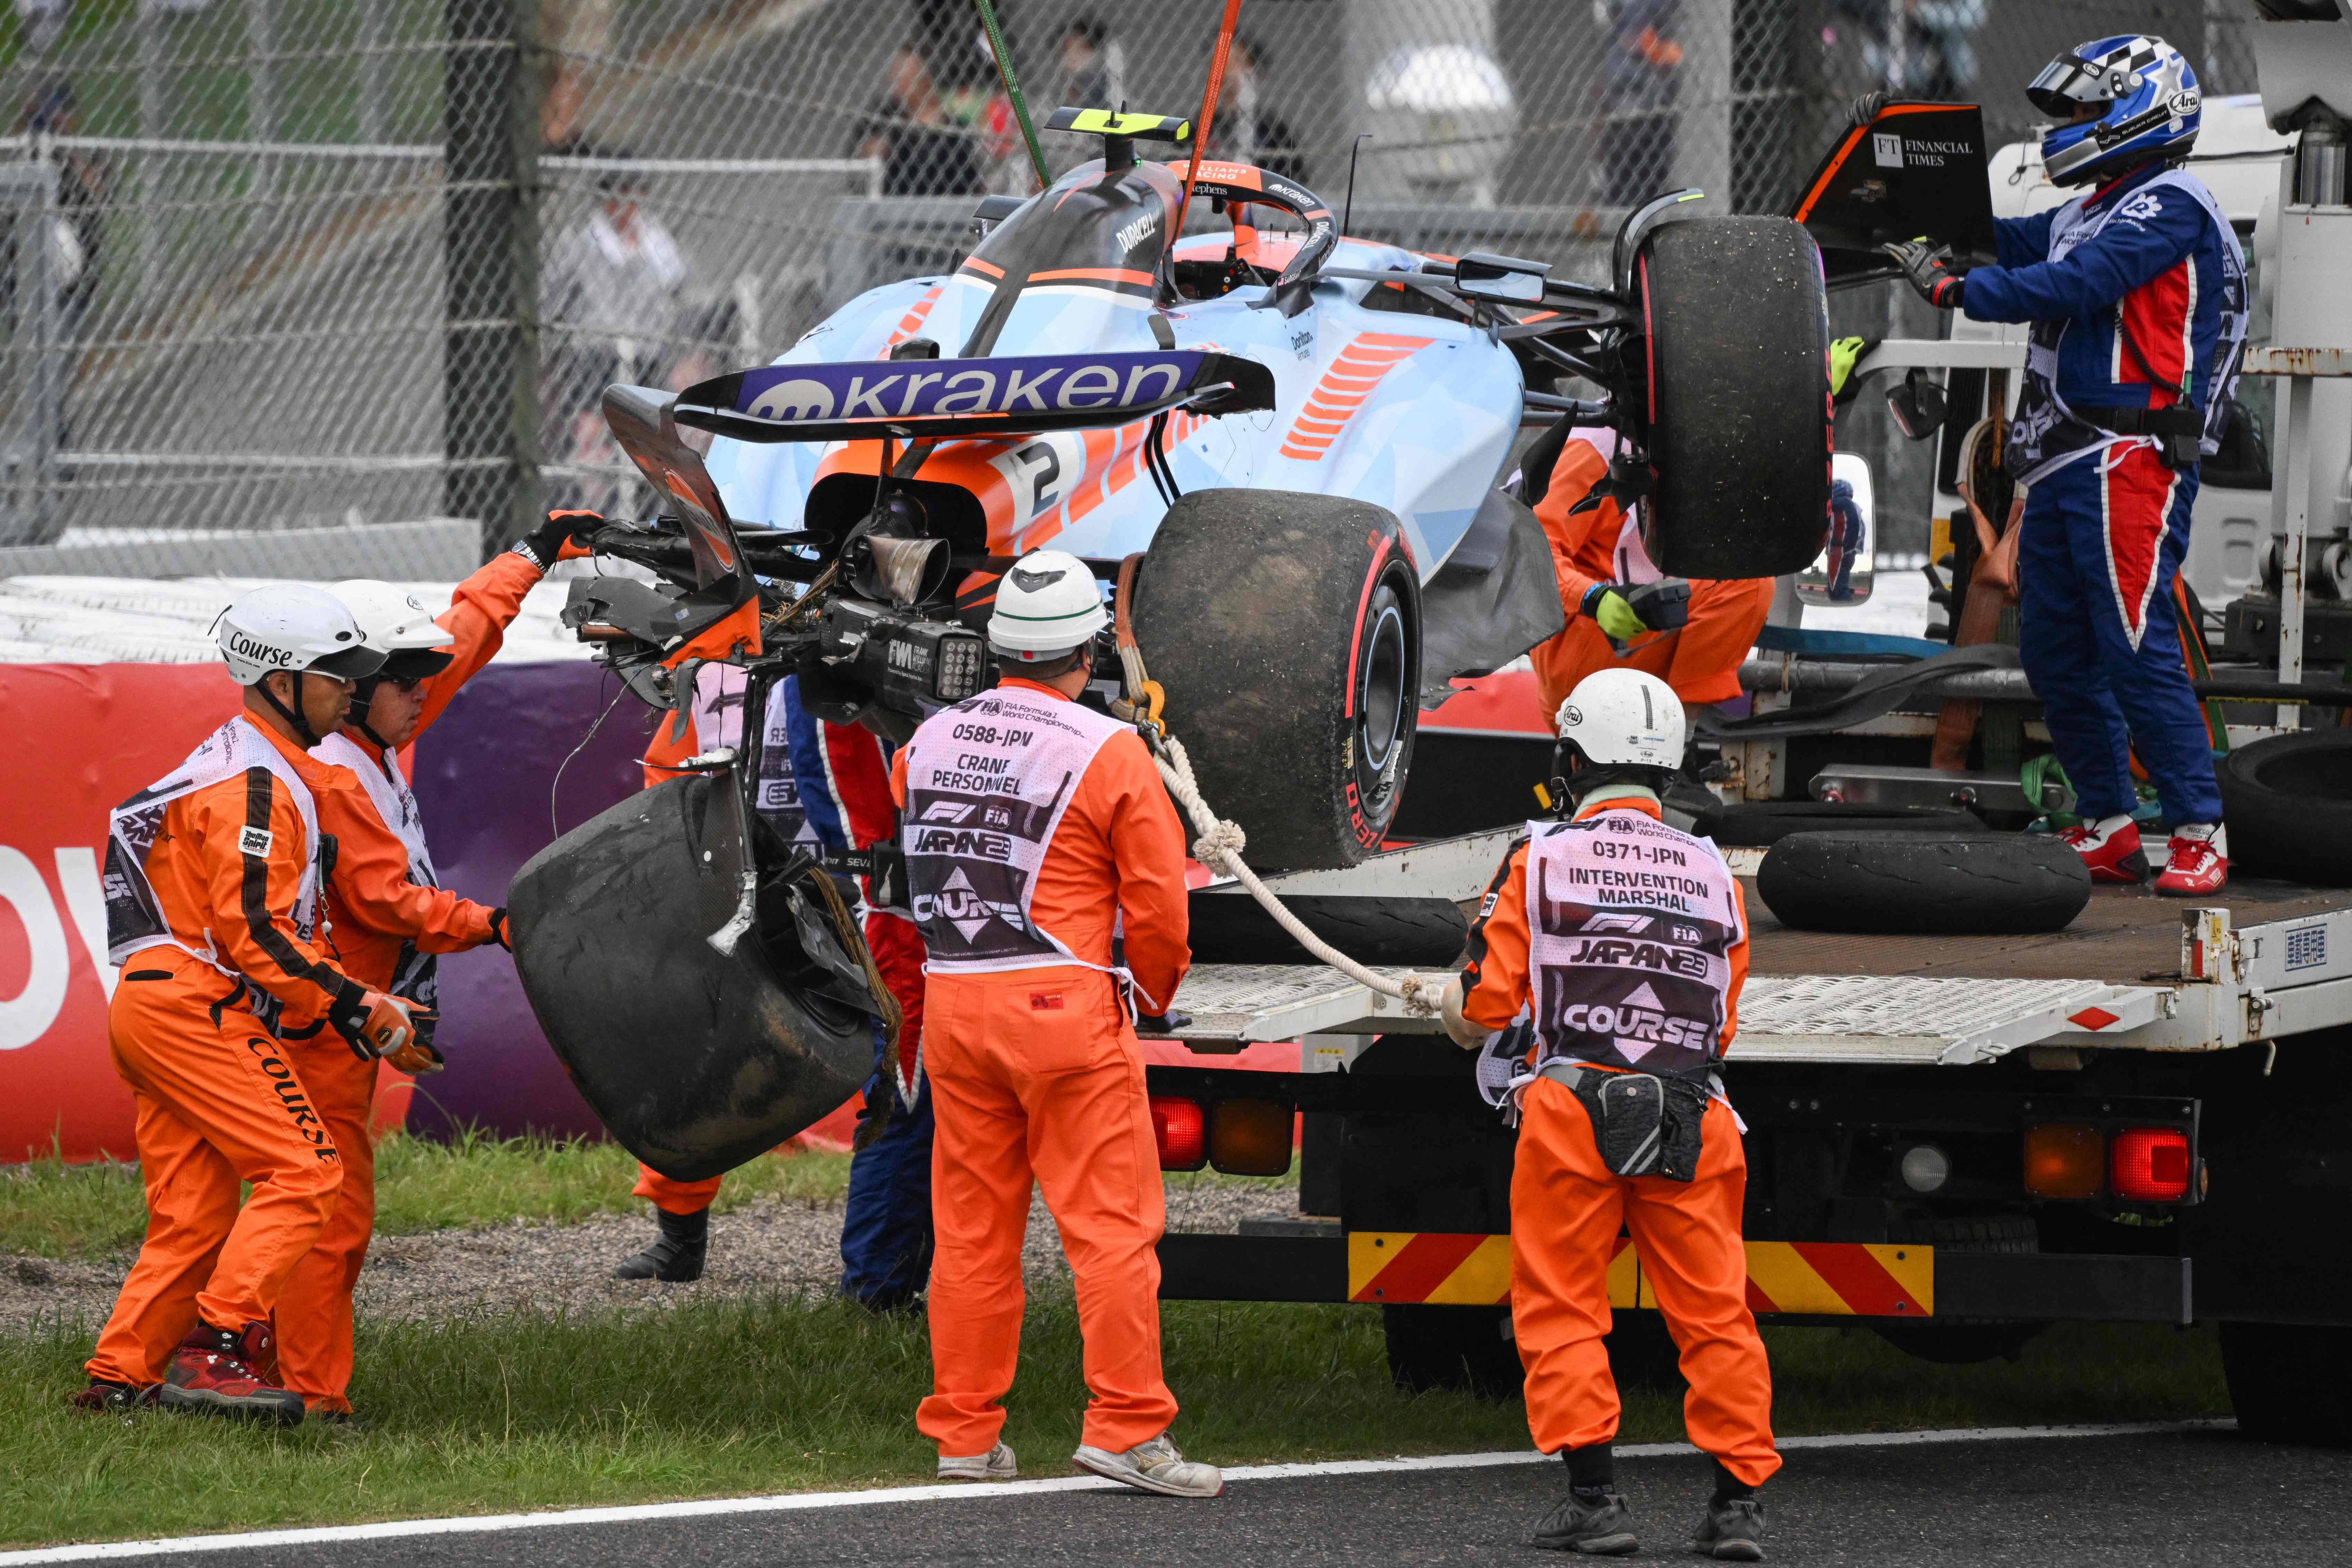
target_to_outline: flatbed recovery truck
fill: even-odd
[[[1835,935],[1782,928],[1748,884],[1752,963],[1724,1078],[1746,1125],[1749,1303],[1766,1324],[1865,1324],[1932,1361],[1978,1361],[2010,1352],[2053,1321],[2216,1322],[2242,1429],[2271,1436],[2352,1443],[2352,892],[2238,879],[2210,907],[2189,908],[2138,889],[2102,888],[2067,931],[2041,936]],[[1390,998],[1319,964],[1196,966],[1177,998],[1193,1064],[1148,1068],[1165,1165],[1265,1174],[1289,1169],[1291,1112],[1302,1112],[1299,1219],[1246,1224],[1238,1236],[1171,1234],[1160,1244],[1164,1298],[1358,1302],[1383,1309],[1392,1371],[1405,1386],[1516,1387],[1517,1357],[1508,1340],[1510,1131],[1475,1091],[1472,1056]],[[1360,891],[1475,899],[1513,837],[1502,830],[1391,853],[1342,876]],[[1621,1374],[1665,1376],[1673,1356],[1628,1242],[1609,1276]],[[1252,1042],[1299,1040],[1300,1071],[1246,1070],[1219,1061]]]

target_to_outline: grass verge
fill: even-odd
[[[350,1436],[312,1426],[286,1434],[151,1412],[127,1420],[88,1416],[64,1407],[88,1349],[87,1328],[0,1342],[0,1545],[904,1483],[929,1479],[933,1455],[912,1427],[912,1407],[929,1384],[927,1341],[920,1319],[877,1319],[831,1300],[685,1304],[660,1319],[496,1317],[430,1324],[362,1323],[353,1394],[368,1426]],[[1361,1308],[1170,1302],[1163,1313],[1170,1381],[1185,1405],[1176,1432],[1188,1452],[1223,1464],[1521,1447],[1528,1442],[1521,1406],[1444,1393],[1400,1396],[1387,1379],[1378,1312]],[[1954,1368],[1911,1361],[1864,1331],[1770,1331],[1782,1433],[2210,1416],[2229,1410],[2210,1331],[2076,1326],[2052,1330],[2012,1363]],[[1066,1296],[1032,1300],[1007,1433],[1029,1475],[1066,1474],[1084,1399],[1075,1310]],[[1665,1396],[1629,1396],[1621,1441],[1679,1438],[1679,1407]]]
[[[569,1223],[607,1213],[637,1213],[643,1204],[629,1194],[638,1171],[635,1160],[619,1144],[525,1138],[505,1139],[468,1132],[446,1145],[394,1133],[377,1147],[377,1234],[402,1235],[450,1227],[472,1228],[514,1223]],[[71,1164],[55,1159],[0,1167],[0,1248],[55,1258],[99,1258],[136,1249],[146,1224],[143,1194],[136,1164],[108,1162]],[[848,1155],[814,1151],[761,1157],[731,1173],[714,1206],[722,1214],[762,1196],[835,1199],[846,1190]]]

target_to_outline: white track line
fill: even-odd
[[[347,1543],[411,1537],[479,1533],[905,1503],[954,1502],[1057,1492],[1118,1489],[1119,1483],[1088,1475],[995,1483],[930,1485],[384,1522],[82,1544],[0,1552],[0,1568],[190,1553]],[[2003,1427],[1791,1436],[1777,1441],[1782,1451],[2163,1434],[2234,1426],[2231,1421],[2182,1421],[2074,1426]],[[1230,1482],[1478,1468],[1545,1463],[1548,1457],[1533,1450],[1359,1460],[1234,1467],[1223,1471]],[[1633,1459],[1694,1456],[1698,1451],[1684,1442],[1619,1447],[1618,1458]]]

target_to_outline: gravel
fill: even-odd
[[[509,1311],[575,1314],[610,1309],[659,1310],[687,1301],[771,1292],[829,1292],[840,1282],[840,1202],[770,1197],[713,1217],[708,1266],[702,1279],[689,1286],[614,1280],[613,1267],[653,1238],[654,1227],[645,1216],[609,1216],[575,1225],[537,1225],[381,1237],[374,1240],[356,1293],[357,1310],[364,1316],[442,1320],[460,1311]],[[105,1319],[131,1257],[78,1262],[0,1254],[0,1331],[23,1333],[41,1323],[80,1323],[91,1331]],[[1289,1217],[1297,1212],[1295,1184],[1202,1184],[1167,1190],[1170,1230],[1231,1234],[1244,1217]],[[1024,1269],[1033,1285],[1067,1279],[1055,1230],[1041,1199],[1033,1199]]]

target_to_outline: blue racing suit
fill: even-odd
[[[2135,749],[2171,824],[2219,823],[2221,809],[2208,732],[2184,666],[2171,584],[2187,548],[2199,470],[2194,460],[2168,467],[2163,436],[2140,433],[2150,411],[2191,407],[2190,434],[2172,442],[2172,458],[2211,450],[2245,329],[2243,268],[2234,239],[2190,176],[2149,164],[2053,212],[1999,223],[1999,264],[1967,273],[1961,308],[1976,321],[2035,323],[2024,389],[2008,440],[2009,469],[2030,486],[2020,537],[2021,659],[2042,701],[2053,744],[2088,820],[2132,813],[2137,803],[2129,762]]]
[[[927,1283],[932,1249],[930,1166],[933,1126],[928,1084],[920,1067],[924,948],[919,931],[905,912],[875,907],[871,884],[862,888],[861,912],[868,948],[904,1015],[898,1059],[889,1060],[881,1026],[877,1026],[873,1090],[887,1086],[893,1113],[878,1135],[853,1157],[841,1244],[845,1294],[877,1310],[903,1306],[921,1293]],[[887,745],[868,730],[821,721],[802,704],[797,676],[786,678],[781,702],[772,705],[770,745],[780,716],[790,757],[789,788],[802,815],[802,833],[834,849],[863,849],[897,841],[898,814],[888,789]],[[766,812],[769,780],[763,768],[761,806]]]

